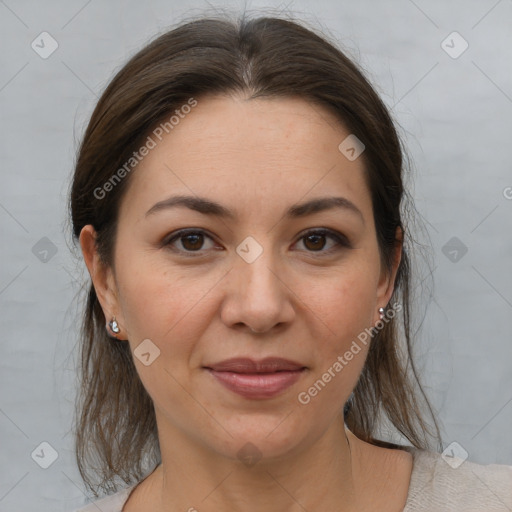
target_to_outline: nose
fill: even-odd
[[[246,329],[250,332],[262,334],[291,323],[295,315],[293,304],[293,293],[284,281],[284,273],[270,253],[270,251],[265,251],[253,262],[249,263],[238,257],[227,277],[226,294],[222,305],[221,318],[228,327],[238,329]]]

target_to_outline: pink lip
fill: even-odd
[[[296,382],[300,377],[305,367],[295,362],[279,358],[268,358],[258,361],[247,358],[235,358],[205,367],[218,381],[228,389],[246,398],[259,399],[271,398],[281,393]]]

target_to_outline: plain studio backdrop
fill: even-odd
[[[451,1],[401,0],[376,1],[320,0],[314,1],[213,3],[216,8],[272,14],[283,7],[335,40],[360,64],[393,114],[413,160],[414,199],[430,236],[432,263],[423,269],[419,309],[425,317],[417,342],[418,361],[426,388],[442,423],[443,448],[467,454],[472,462],[512,464],[510,429],[512,422],[512,143],[512,0]],[[78,324],[76,296],[85,277],[84,266],[71,255],[66,214],[66,195],[78,144],[95,102],[117,69],[151,38],[184,18],[210,8],[205,1],[153,0],[108,1],[6,0],[0,2],[0,59],[1,155],[0,220],[1,224],[0,311],[1,318],[0,397],[0,511],[68,512],[84,502],[83,487],[75,465],[71,429],[75,379],[73,351],[77,341]]]

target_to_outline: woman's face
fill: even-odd
[[[107,319],[115,315],[121,329],[120,337],[129,340],[138,373],[155,406],[160,434],[182,435],[201,446],[233,458],[248,441],[265,456],[277,456],[317,440],[341,414],[343,406],[355,386],[369,347],[359,342],[360,351],[349,360],[343,357],[360,334],[379,321],[378,307],[386,306],[391,294],[394,271],[389,275],[381,267],[369,191],[365,183],[362,157],[349,161],[337,147],[350,133],[325,110],[300,99],[245,99],[229,97],[199,98],[197,104],[149,153],[132,173],[120,210],[113,269],[107,269],[104,291],[98,277],[94,281]],[[301,370],[274,371],[258,377],[255,370],[287,370],[282,366],[271,367],[219,366],[221,362],[234,358],[248,358],[257,362],[267,358],[282,358],[295,362]],[[324,207],[303,207],[312,201],[340,198]],[[189,197],[188,203],[170,204],[176,195]],[[320,379],[324,384],[314,394],[307,391]],[[345,362],[341,370],[332,370],[340,356]],[[211,203],[194,206],[200,200]]]

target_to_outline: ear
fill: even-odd
[[[395,244],[393,258],[391,268],[382,268],[377,291],[377,309],[381,307],[385,308],[391,298],[395,285],[396,276],[402,255],[403,243],[403,231],[401,227],[397,227],[395,234]],[[380,316],[377,312],[375,323],[379,320]]]
[[[118,292],[112,268],[102,262],[97,251],[96,240],[96,231],[92,225],[87,225],[82,228],[79,239],[84,260],[90,275],[99,301],[106,319],[108,323],[114,315],[121,330],[117,335],[109,331],[112,336],[122,338],[123,322],[118,299]]]

